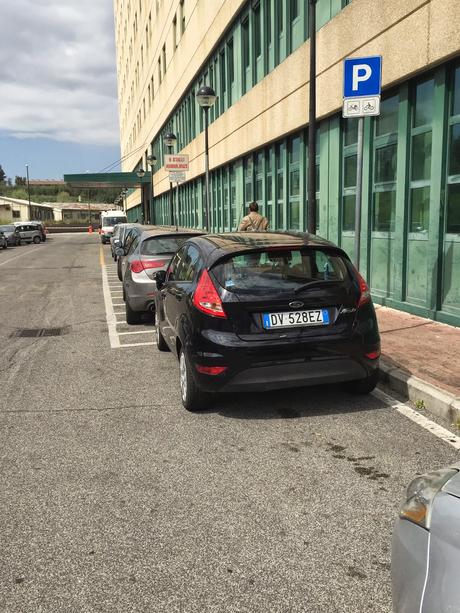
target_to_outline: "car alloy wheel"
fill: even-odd
[[[181,351],[180,356],[179,364],[180,370],[180,377],[181,395],[184,405],[187,401],[187,367],[185,359],[185,355],[183,351]]]

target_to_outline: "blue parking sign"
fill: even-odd
[[[381,94],[381,78],[382,56],[370,56],[372,57],[344,59],[344,98],[351,98],[365,96],[376,96]]]

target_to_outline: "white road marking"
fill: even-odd
[[[116,329],[116,319],[112,304],[108,283],[103,251],[101,246],[100,251],[100,261],[102,273],[102,284],[106,313],[106,317],[111,348],[116,348],[120,347],[120,341]]]
[[[8,259],[1,262],[0,265],[1,266],[5,265],[7,263],[25,255],[30,254],[35,252],[31,249],[16,255]]]
[[[156,344],[153,342],[141,342],[143,343],[121,344],[120,346],[121,348],[130,347],[147,346],[151,346]]]
[[[120,336],[124,335],[143,334],[155,334],[155,330],[143,330],[139,331],[137,330],[135,331],[118,332],[119,337]]]
[[[460,451],[460,438],[445,428],[432,421],[425,416],[416,411],[406,404],[401,402],[380,390],[376,390],[372,393],[378,398],[389,404],[393,408],[406,417],[425,429],[429,431],[437,437],[456,449]]]

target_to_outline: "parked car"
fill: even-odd
[[[125,236],[126,236],[129,229],[140,224],[128,223],[120,223],[114,226],[113,234],[110,240],[112,257],[116,262],[118,258],[116,252],[116,248],[122,246],[123,246]]]
[[[160,270],[165,270],[173,256],[188,238],[200,235],[204,233],[185,229],[177,231],[171,228],[158,227],[153,229],[139,229],[130,243],[128,249],[124,255],[122,266],[123,290],[123,297],[125,301],[126,320],[129,325],[139,323],[143,314],[155,311],[155,297],[157,290],[154,274]]]
[[[21,222],[15,224],[19,232],[20,237],[21,241],[29,242],[38,243],[42,242],[42,232],[41,228],[37,226],[37,224],[30,222]]]
[[[143,226],[137,223],[135,224],[129,224],[130,226],[125,231],[116,252],[117,256],[117,274],[120,281],[124,280],[123,279],[123,260],[125,255],[128,251],[132,241],[138,236],[142,229],[147,229],[152,226]]]
[[[7,238],[8,246],[15,246],[20,245],[21,241],[19,231],[14,224],[9,224],[0,226],[0,230],[5,236]]]
[[[120,210],[109,210],[101,212],[101,216],[100,235],[102,244],[109,243],[113,233],[114,226],[118,224],[127,222],[127,218],[125,213]]]
[[[8,241],[6,236],[5,235],[1,230],[0,233],[0,248],[5,249],[7,249],[8,245]]]
[[[184,407],[192,411],[204,408],[215,392],[260,391],[325,383],[347,382],[351,391],[368,394],[377,384],[380,343],[377,321],[368,286],[341,249],[326,240],[300,233],[263,232],[259,233],[235,233],[199,236],[188,240],[175,255],[166,271],[157,272],[156,319],[157,344],[159,351],[172,350],[179,359],[181,393]]]
[[[458,579],[460,564],[460,462],[449,468],[434,471],[415,478],[408,487],[404,502],[394,528],[392,547],[392,573],[393,605],[395,613],[454,613],[460,611],[460,583]]]
[[[40,231],[41,235],[41,239],[44,243],[45,242],[47,238],[47,230],[45,225],[44,222],[40,221],[31,221],[30,223],[37,226],[37,227]]]

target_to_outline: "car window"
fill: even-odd
[[[141,255],[155,255],[172,254],[176,252],[189,237],[187,236],[167,236],[165,237],[158,236],[154,237],[148,238],[142,242],[141,249]]]
[[[192,245],[188,245],[185,249],[179,276],[175,280],[180,281],[188,282],[193,281],[199,268],[201,267],[201,262],[200,253],[196,247]]]
[[[124,243],[125,251],[127,253],[133,240],[136,235],[136,233],[135,231],[131,231],[126,237],[126,239]]]
[[[132,254],[135,250],[137,246],[139,243],[139,236],[136,234],[130,244],[127,254],[128,255]]]
[[[236,255],[223,261],[213,268],[213,272],[218,282],[229,291],[246,293],[292,291],[305,284],[314,281],[342,282],[350,279],[348,269],[343,258],[339,254],[318,248],[298,249],[267,250],[251,253]]]

